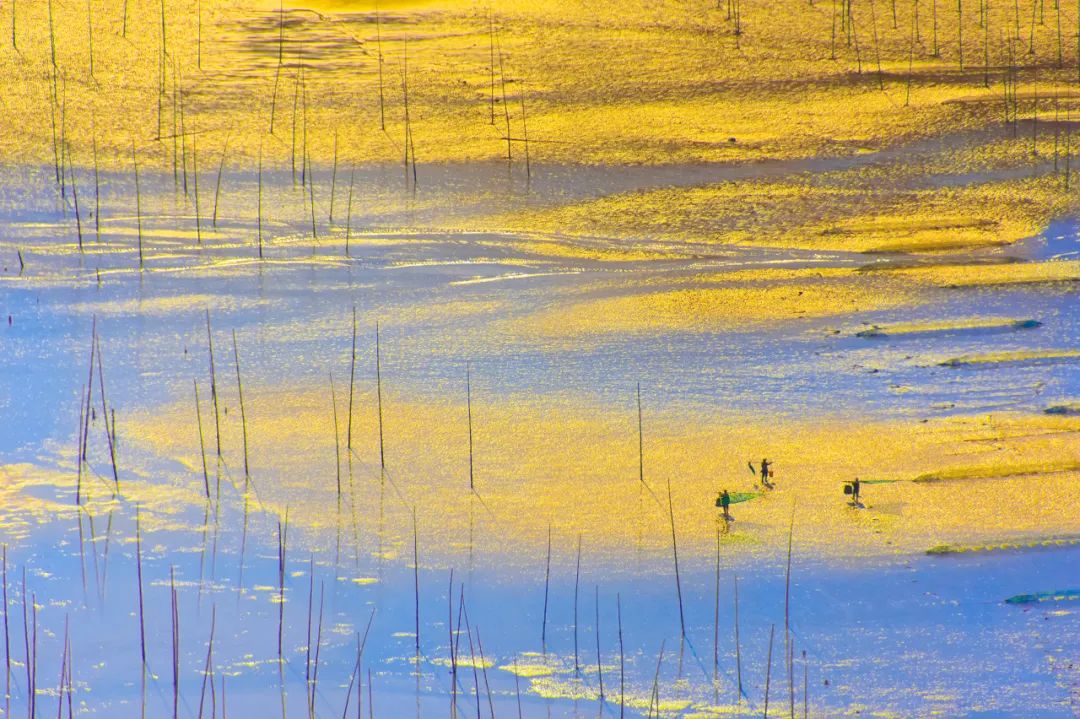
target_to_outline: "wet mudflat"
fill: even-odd
[[[59,716],[560,717],[1071,717],[1079,708],[1080,469],[1078,248],[1073,18],[1064,3],[993,4],[613,1],[474,4],[460,0],[118,3],[4,3],[0,21],[0,527],[4,621],[3,716]],[[764,456],[773,463],[775,488],[763,489],[755,472]],[[728,525],[713,503],[721,489],[736,498]],[[851,505],[842,488],[861,477],[862,505]]]
[[[82,254],[51,249],[71,218],[47,204],[32,220],[23,205],[7,223],[27,266],[4,273],[3,439],[13,713],[27,704],[27,684],[35,684],[38,712],[71,694],[75,713],[169,716],[174,703],[172,589],[176,597],[176,710],[185,715],[244,710],[353,714],[359,685],[364,715],[516,714],[527,716],[643,715],[716,716],[765,712],[795,714],[898,716],[1072,716],[1077,700],[1075,585],[1075,418],[1043,411],[1077,396],[1075,286],[1037,283],[921,289],[917,301],[881,302],[879,276],[905,257],[715,245],[675,257],[603,258],[604,239],[480,232],[350,229],[348,255],[342,226],[279,225],[258,261],[249,223],[193,247],[188,217],[159,212],[147,269],[132,269],[131,217],[114,207],[103,211],[104,239]],[[1066,261],[1075,250],[1076,227],[1066,221],[1025,242],[964,259],[1025,266]],[[745,460],[776,459],[778,490],[734,507],[736,521],[722,534],[712,503],[718,489],[754,490]],[[864,509],[846,505],[841,483],[856,475],[886,481],[864,486]],[[775,304],[739,322],[758,285],[780,286]],[[665,298],[704,288],[717,293],[671,311]],[[790,609],[785,633],[785,550],[793,525]],[[147,671],[143,686],[138,595],[141,562]],[[1044,600],[1008,605],[1006,598],[1042,592]],[[87,428],[87,462],[76,461],[83,427]],[[64,618],[70,621],[71,661],[64,658]],[[80,414],[90,376],[91,417]],[[739,640],[735,638],[735,579],[739,587]],[[241,177],[229,179],[235,195],[248,196]],[[938,557],[924,554],[938,544],[958,550]],[[91,376],[91,332],[100,339]]]

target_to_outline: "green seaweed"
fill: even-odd
[[[1015,330],[1039,328],[1042,324],[1039,320],[1029,319],[974,320],[960,321],[950,323],[904,324],[892,326],[874,326],[855,333],[855,337],[868,338],[901,337],[906,336],[953,332]]]
[[[1080,537],[1073,537],[1054,537],[1025,541],[1009,541],[995,542],[978,545],[958,545],[944,544],[936,545],[927,550],[925,554],[937,556],[981,552],[1006,551],[1042,548],[1075,546],[1080,543]]]
[[[1015,595],[1004,600],[1007,604],[1030,604],[1034,603],[1080,600],[1080,590],[1059,590],[1050,592],[1040,592],[1032,594],[1025,594]]]

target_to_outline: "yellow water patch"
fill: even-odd
[[[560,670],[559,666],[552,664],[524,663],[519,662],[515,664],[504,664],[498,668],[502,670],[519,676],[525,678],[531,678],[547,676],[556,673]]]
[[[1038,462],[1023,464],[998,464],[970,467],[954,467],[947,470],[921,474],[913,479],[917,482],[932,482],[962,480],[971,480],[1005,478],[1026,475],[1038,475],[1076,471],[1080,470],[1080,460],[1049,458]]]
[[[338,581],[347,581],[358,586],[366,586],[378,583],[380,581],[376,578],[366,577],[358,577],[350,578],[340,577]]]
[[[508,131],[515,162],[523,160],[526,128],[533,161],[647,163],[757,160],[835,154],[856,156],[902,140],[982,127],[1000,117],[1000,90],[983,87],[982,68],[957,69],[952,45],[936,58],[924,47],[910,53],[911,6],[898,3],[896,25],[881,22],[875,49],[887,74],[878,78],[855,48],[833,43],[830,13],[806,8],[797,0],[752,4],[740,10],[740,34],[722,6],[636,0],[502,2],[483,8],[471,0],[386,0],[377,42],[373,0],[292,0],[282,32],[274,1],[203,0],[196,10],[184,3],[167,7],[168,50],[183,71],[185,141],[176,153],[186,155],[188,181],[192,181],[197,141],[204,192],[212,194],[211,173],[227,134],[233,153],[251,167],[261,145],[269,165],[289,166],[293,128],[291,99],[297,85],[297,53],[302,47],[307,101],[299,128],[314,166],[330,166],[337,128],[341,160],[399,162],[405,120],[400,80],[408,40],[409,100],[414,144],[420,163],[504,158]],[[92,79],[85,7],[61,4],[53,9],[55,43],[50,42],[46,7],[26,2],[16,24],[17,46],[1,54],[8,122],[0,136],[0,155],[53,163],[52,52],[67,84],[64,142],[70,142],[69,161],[89,168],[95,133],[102,164],[129,172],[133,136],[145,165],[171,168],[174,146],[170,139],[176,123],[171,72],[164,80],[166,96],[158,113],[160,20],[156,13],[121,13],[108,3],[91,4],[94,33]],[[1032,27],[1042,98],[1055,83],[1068,87],[1068,67],[1055,70],[1053,23]],[[976,23],[963,33],[971,58],[981,55],[981,34]],[[943,37],[956,38],[955,15],[946,12],[937,20]],[[489,27],[497,29],[502,66],[491,67]],[[1026,75],[1018,78],[1017,98],[1036,89]],[[1006,29],[1004,13],[989,32]],[[383,67],[380,105],[379,55]],[[273,105],[274,136],[268,136]]]
[[[883,336],[906,335],[964,330],[1021,328],[1025,320],[1020,320],[1004,317],[972,317],[937,321],[898,323],[885,325],[875,325],[859,332],[868,336],[879,334]]]
[[[868,282],[847,270],[800,270],[796,271],[753,271],[699,276],[680,284],[687,286],[660,290],[632,287],[624,294],[557,304],[510,323],[513,331],[524,337],[576,337],[584,335],[610,335],[668,331],[717,331],[763,324],[844,315],[890,308],[918,301],[910,286],[893,282]]]
[[[968,355],[943,360],[942,365],[955,367],[1004,364],[1018,362],[1048,360],[1064,360],[1080,358],[1080,350],[1062,349],[1050,349],[1046,350],[1026,350],[991,352],[982,354]]]
[[[54,164],[56,147],[65,147],[87,208],[95,153],[111,186],[129,195],[134,188],[132,141],[145,176],[173,174],[192,185],[184,191],[143,182],[143,203],[145,239],[170,251],[146,247],[152,266],[195,246],[194,198],[205,218],[216,200],[215,167],[228,140],[227,169],[253,171],[261,149],[266,171],[294,168],[298,153],[317,168],[318,213],[328,210],[326,171],[337,161],[337,208],[343,204],[344,169],[357,162],[399,166],[405,129],[401,80],[408,42],[410,128],[423,189],[425,165],[499,160],[512,154],[511,172],[521,181],[527,129],[533,173],[558,186],[539,195],[492,192],[488,184],[461,192],[483,209],[467,210],[435,193],[374,191],[355,201],[374,216],[433,212],[437,226],[520,230],[531,235],[520,247],[552,256],[620,261],[692,256],[702,251],[687,241],[886,253],[986,251],[1035,233],[1049,218],[1076,209],[1076,193],[1065,191],[1063,174],[1031,177],[1032,157],[1064,153],[1049,130],[1034,139],[998,132],[1000,94],[973,64],[961,71],[953,45],[936,57],[909,42],[912,6],[898,6],[897,25],[882,22],[874,48],[886,73],[879,77],[846,42],[834,47],[831,18],[825,9],[809,11],[797,0],[752,4],[743,9],[741,34],[721,6],[635,0],[503,2],[483,8],[471,0],[387,0],[377,27],[372,0],[296,0],[282,20],[273,1],[202,0],[197,23],[187,5],[166,6],[168,52],[177,63],[160,78],[160,17],[89,4],[95,33],[92,79],[85,7],[60,4],[51,23],[41,2],[19,6],[18,47],[0,50],[0,94],[8,120],[0,134],[0,159],[36,167]],[[1042,97],[1041,119],[1049,110],[1051,88],[1060,88],[1054,107],[1075,110],[1068,68],[1054,69],[1055,32],[1049,23],[1032,27],[1039,86],[1023,76],[1015,89],[1025,117]],[[246,226],[233,235],[203,232],[206,245],[254,246],[254,188],[237,193],[226,181],[223,215]],[[264,230],[274,236],[308,212],[303,192],[267,185],[263,199]],[[641,180],[604,188],[573,170],[590,163],[632,168]],[[104,229],[131,245],[136,230],[131,206]],[[964,32],[970,57],[979,57],[979,27]],[[68,80],[62,100],[54,99],[53,48],[58,76]],[[996,271],[980,265],[961,272],[974,283]],[[939,17],[939,32],[955,38],[957,17]],[[596,244],[539,239],[562,236],[612,238]],[[493,27],[503,58],[497,73],[490,52]],[[283,245],[309,241],[302,235],[272,238]],[[69,227],[65,239],[53,249],[74,253]],[[291,100],[302,96],[304,111],[294,117]],[[696,298],[657,298],[665,307]],[[325,250],[340,249],[340,228]],[[673,177],[700,187],[670,187]]]
[[[579,535],[587,556],[643,552],[661,557],[670,552],[671,537],[666,495],[669,480],[681,554],[707,558],[715,549],[718,514],[712,502],[721,488],[742,492],[755,486],[746,460],[764,454],[775,459],[777,489],[734,508],[734,532],[721,538],[727,554],[761,555],[782,549],[793,506],[796,510],[796,545],[800,551],[826,555],[870,555],[923,551],[936,545],[1010,541],[1076,533],[1073,508],[1080,499],[1080,469],[1072,465],[1037,474],[1026,469],[1046,468],[1046,458],[1078,456],[1080,417],[1004,413],[983,417],[889,421],[802,417],[795,411],[761,417],[645,407],[644,486],[638,481],[637,414],[630,395],[624,408],[588,405],[573,397],[511,397],[493,405],[473,398],[475,494],[468,491],[467,417],[463,404],[384,393],[385,474],[381,480],[374,388],[364,387],[356,395],[352,461],[341,447],[342,511],[336,514],[334,447],[329,398],[322,389],[250,389],[246,395],[252,476],[263,510],[282,515],[288,506],[290,522],[321,531],[331,547],[340,525],[346,537],[355,523],[360,536],[377,537],[381,550],[412,557],[412,508],[417,510],[421,564],[431,566],[468,551],[541,566],[550,524],[557,557],[571,557]],[[199,450],[189,401],[130,416],[121,434],[158,455],[191,459]],[[848,506],[842,483],[853,478],[910,480],[931,475],[970,477],[962,484],[900,481],[863,487],[864,510]],[[222,428],[227,463],[242,467],[238,422],[231,413]],[[191,501],[197,501],[202,477],[187,476]],[[1011,512],[1000,512],[1002,493],[1008,494]],[[140,485],[129,490],[137,496],[153,496]]]
[[[982,286],[1063,283],[1067,285],[1080,282],[1080,260],[1020,263],[985,265],[936,265],[895,269],[890,272],[941,287],[977,287]]]
[[[265,302],[264,300],[250,300],[239,296],[196,294],[187,294],[173,297],[153,297],[124,300],[110,300],[80,303],[69,306],[70,311],[85,314],[125,316],[136,315],[171,315],[175,313],[196,313],[208,308],[214,311],[229,311],[254,307]]]
[[[467,668],[484,669],[493,667],[496,663],[491,659],[487,658],[481,659],[478,657],[467,657],[459,652],[454,663],[449,658],[441,657],[434,657],[429,659],[428,662],[439,666],[450,667],[454,664],[460,668]]]

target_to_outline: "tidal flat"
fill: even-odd
[[[0,495],[5,673],[2,715],[412,717],[1074,717],[1080,709],[1080,414],[1080,235],[1075,170],[1079,15],[1065,4],[861,0],[678,2],[292,2],[56,0],[0,5]],[[727,523],[714,501],[726,489],[734,499]],[[760,484],[761,458],[773,463],[772,489]],[[843,491],[858,476],[861,504]]]

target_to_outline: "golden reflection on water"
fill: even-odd
[[[1058,459],[1077,455],[1080,418],[1012,413],[928,420],[853,421],[836,418],[803,418],[791,411],[759,416],[701,415],[645,408],[643,455],[645,486],[638,481],[636,409],[596,406],[566,397],[513,399],[496,404],[474,403],[475,493],[469,492],[467,419],[464,405],[392,394],[384,399],[386,478],[380,481],[377,422],[371,388],[357,393],[352,432],[355,458],[341,457],[344,508],[338,513],[330,396],[318,389],[261,388],[246,399],[252,476],[262,506],[331,537],[342,520],[364,536],[384,526],[400,545],[411,534],[411,509],[417,509],[422,545],[446,562],[465,552],[523,558],[543,556],[549,524],[564,554],[579,535],[588,551],[622,561],[641,551],[656,557],[670,551],[669,483],[680,552],[706,558],[713,549],[719,518],[713,503],[720,488],[743,492],[756,486],[746,463],[763,455],[775,461],[777,489],[732,508],[737,518],[723,540],[735,554],[772,555],[782,549],[793,510],[798,550],[824,556],[865,556],[924,551],[939,544],[972,544],[1073,533],[1080,467]],[[140,413],[123,428],[132,440],[159,456],[180,459],[191,471],[170,477],[191,489],[191,501],[198,501],[201,473],[191,402]],[[222,425],[226,459],[235,475],[242,465],[236,419]],[[856,476],[885,482],[863,485],[864,510],[850,507],[841,487]],[[344,453],[345,411],[339,394],[339,434]]]

